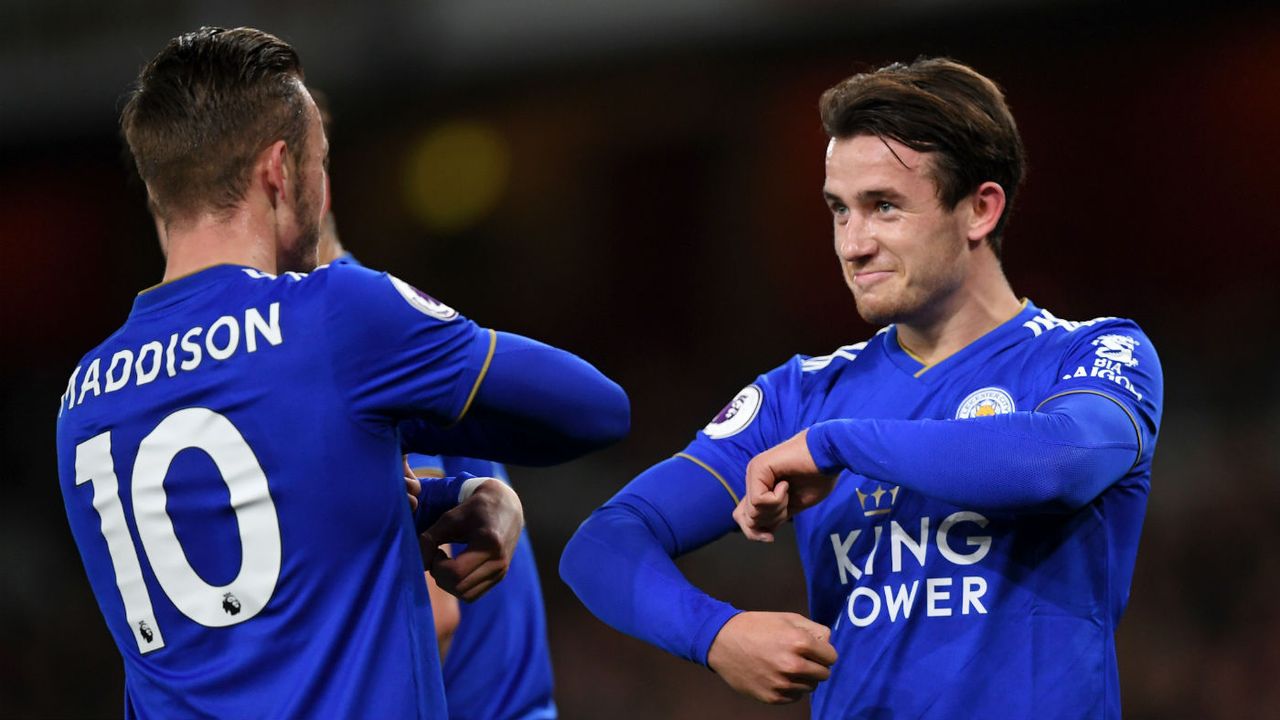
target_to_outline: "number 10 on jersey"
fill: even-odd
[[[261,464],[237,428],[224,416],[206,408],[188,408],[170,414],[140,442],[130,485],[134,518],[142,548],[163,591],[176,608],[191,620],[207,627],[226,627],[250,620],[264,608],[274,592],[281,567],[281,539],[278,517]],[[229,491],[238,527],[242,562],[237,576],[227,585],[216,586],[206,583],[189,563],[167,511],[164,484],[171,463],[182,450],[199,449],[212,459]],[[93,506],[98,514],[128,622],[142,654],[165,647],[163,632],[155,617],[151,597],[144,581],[140,559],[126,520],[107,431],[77,445],[75,458],[76,486],[89,483],[93,486]]]

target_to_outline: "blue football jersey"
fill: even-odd
[[[1119,718],[1120,708],[1114,632],[1128,599],[1147,496],[1162,399],[1162,372],[1151,342],[1133,322],[1109,317],[1082,323],[1062,320],[1028,302],[1018,315],[936,365],[925,366],[902,348],[892,325],[869,340],[820,357],[796,357],[748,386],[701,432],[684,454],[710,470],[736,500],[742,496],[745,466],[753,456],[816,423],[835,418],[968,420],[1037,408],[1048,400],[1069,393],[1098,393],[1121,405],[1136,427],[1140,449],[1132,468],[1083,509],[1069,514],[979,512],[913,492],[910,477],[890,485],[844,470],[827,500],[797,515],[794,522],[814,619],[833,628],[832,642],[840,655],[830,677],[813,695],[815,718]]]
[[[310,274],[269,275],[250,268],[222,264],[139,294],[126,324],[76,366],[61,402],[57,432],[60,483],[68,519],[96,599],[125,662],[126,717],[446,718],[441,672],[420,555],[403,483],[397,422],[423,416],[444,424],[459,420],[481,379],[494,334],[392,276],[350,266],[323,267]]]
[[[443,665],[445,691],[451,720],[550,720],[558,717],[553,695],[553,679],[540,581],[527,531],[523,531],[505,578],[477,601],[460,603],[461,618]],[[414,470],[427,475],[453,476],[465,471],[479,477],[494,477],[510,484],[503,464],[477,459],[410,454],[409,461]]]

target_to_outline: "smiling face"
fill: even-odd
[[[951,210],[942,205],[930,172],[931,154],[917,152],[893,140],[868,134],[831,140],[827,153],[824,195],[833,217],[834,242],[846,282],[852,291],[859,314],[870,324],[904,323],[910,325],[926,325],[944,315],[958,299],[968,271],[970,241],[964,201]]]

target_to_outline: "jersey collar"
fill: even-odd
[[[931,365],[927,365],[907,351],[899,341],[897,325],[892,325],[884,335],[883,344],[886,353],[894,363],[904,371],[924,383],[930,383],[934,378],[944,375],[950,370],[978,359],[989,358],[992,353],[1016,341],[1017,331],[1026,322],[1040,313],[1041,309],[1028,299],[1024,299],[1022,309],[1013,317],[981,336],[951,355]]]
[[[212,288],[224,286],[227,281],[236,277],[246,277],[246,271],[257,273],[254,269],[239,265],[225,264],[210,267],[176,279],[156,285],[141,292],[135,298],[131,315],[138,315],[155,313],[179,304]]]

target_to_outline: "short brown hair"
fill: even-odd
[[[271,34],[251,28],[206,27],[174,38],[141,71],[121,115],[121,129],[142,180],[147,184],[155,209],[165,218],[231,209],[243,199],[254,159],[269,144],[283,138],[296,162],[302,157],[308,125],[303,71],[297,54],[288,44]]]
[[[1006,196],[1006,208],[987,240],[998,257],[1001,253],[1001,238],[1026,170],[1025,152],[1018,129],[1000,88],[994,82],[965,65],[946,58],[920,58],[910,64],[895,63],[871,72],[854,75],[827,90],[819,100],[823,127],[832,138],[847,138],[863,134],[892,139],[919,152],[933,153],[933,179],[941,202],[950,210],[985,181],[993,181],[1002,186]]]

